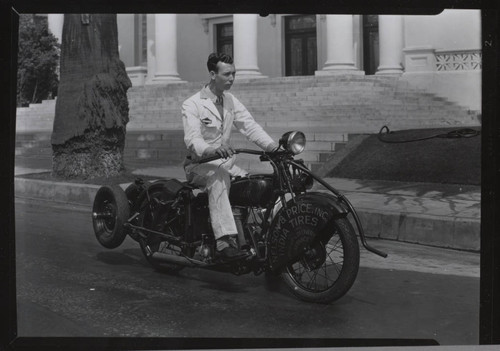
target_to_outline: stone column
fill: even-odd
[[[257,43],[257,27],[258,15],[254,14],[234,14],[233,17],[234,43],[234,60],[238,78],[263,78],[258,66]]]
[[[155,14],[155,61],[156,65],[153,79],[150,82],[154,84],[165,84],[178,82],[182,82],[177,71],[177,18],[176,14]]]
[[[395,75],[393,74],[399,75],[403,73],[403,69],[402,65],[403,59],[403,23],[402,16],[398,15],[379,15],[379,53],[380,57],[379,62],[379,66],[376,73],[378,75],[388,74]]]
[[[48,19],[47,17],[49,31],[56,37],[59,43],[63,42],[62,41],[62,32],[64,20],[64,14],[48,14]]]
[[[362,74],[364,73],[355,67],[354,58],[353,22],[353,15],[326,15],[327,59],[322,70],[316,71],[315,75],[348,74]]]

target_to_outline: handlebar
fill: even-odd
[[[237,154],[241,153],[257,155],[262,156],[269,153],[267,153],[263,151],[248,149],[235,149],[233,154]],[[215,156],[210,156],[199,160],[194,162],[200,164],[205,163],[223,158],[219,155],[213,155]]]

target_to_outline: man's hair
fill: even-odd
[[[213,71],[217,72],[217,66],[218,62],[221,62],[229,64],[233,64],[233,60],[231,56],[223,53],[213,53],[209,55],[207,62],[207,67],[209,72]]]

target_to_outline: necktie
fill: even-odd
[[[215,104],[219,112],[222,119],[224,118],[223,109],[223,99],[222,94],[221,96],[217,96]]]

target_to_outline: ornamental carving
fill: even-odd
[[[470,52],[448,52],[436,53],[436,59],[437,71],[451,71],[474,70],[482,70],[482,55],[480,51],[472,51]]]

